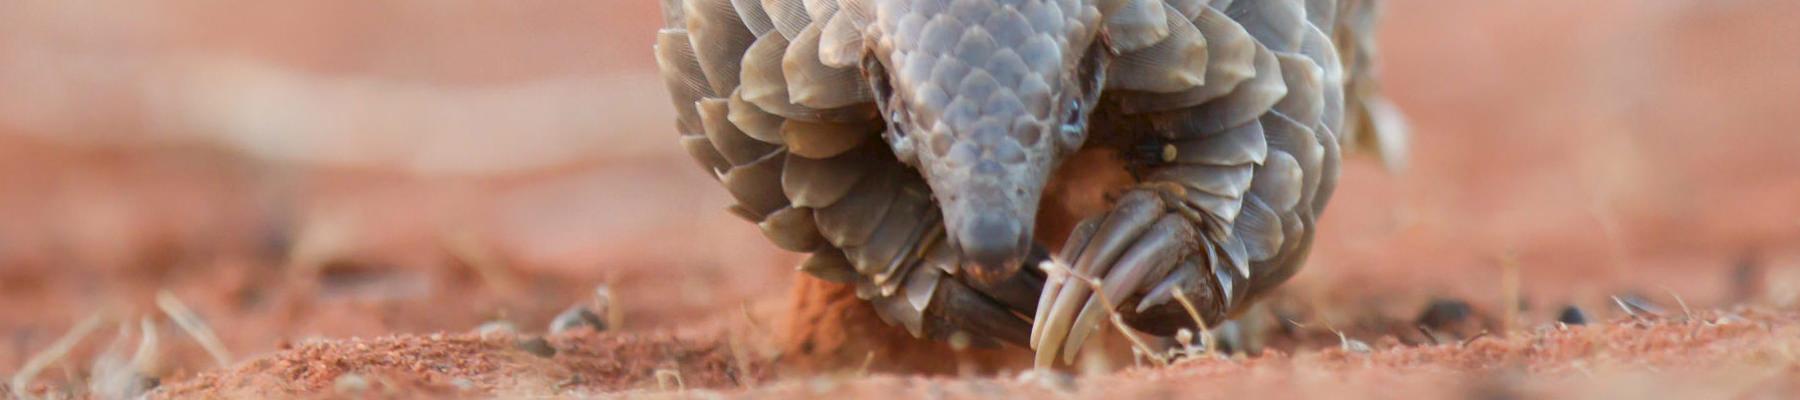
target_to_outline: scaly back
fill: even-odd
[[[656,54],[676,110],[680,143],[737,199],[730,211],[758,225],[776,246],[810,255],[800,269],[821,278],[856,285],[862,298],[873,300],[883,317],[920,336],[944,337],[959,328],[931,325],[929,315],[958,314],[962,324],[1016,323],[1018,310],[1031,310],[1038,293],[1007,293],[968,278],[945,224],[943,178],[928,169],[961,156],[969,169],[983,160],[1038,169],[1053,165],[1058,153],[1028,150],[1041,143],[1082,143],[1059,137],[1068,123],[1087,124],[1086,113],[1106,114],[1108,128],[1146,132],[1179,155],[1145,175],[1183,176],[1191,206],[1210,215],[1208,251],[1240,275],[1228,293],[1237,305],[1292,275],[1309,247],[1314,223],[1335,185],[1340,143],[1374,149],[1392,161],[1403,157],[1404,139],[1398,119],[1378,96],[1370,71],[1374,0],[664,0],[665,26],[657,35]],[[1105,42],[1104,62],[1091,74],[1080,73],[1097,40]],[[956,155],[965,142],[973,155]]]

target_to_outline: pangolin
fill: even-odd
[[[1396,153],[1401,143],[1369,76],[1374,0],[663,0],[665,28],[658,32],[655,54],[676,108],[680,143],[737,200],[729,211],[757,225],[776,247],[809,254],[799,269],[819,279],[849,284],[889,323],[920,337],[1029,346],[1041,366],[1072,357],[1114,309],[1134,329],[1162,336],[1199,325],[1174,297],[1180,294],[1209,325],[1232,317],[1301,267],[1337,178],[1342,144]],[[1114,169],[1124,182],[1105,188],[1102,207],[1087,213],[1042,205],[1075,203],[1059,176]]]

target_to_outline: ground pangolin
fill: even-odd
[[[655,52],[678,113],[679,142],[737,199],[730,211],[756,224],[780,248],[811,254],[799,269],[821,279],[853,285],[884,319],[916,336],[1031,346],[1040,365],[1071,357],[1105,319],[1108,303],[1136,330],[1166,335],[1197,324],[1173,296],[1182,293],[1209,325],[1228,318],[1295,273],[1308,253],[1317,219],[1335,187],[1341,145],[1372,148],[1385,157],[1396,156],[1404,142],[1369,80],[1374,0],[663,0],[666,28],[659,31]],[[1106,299],[1093,296],[1089,285],[1067,276],[1096,278]]]

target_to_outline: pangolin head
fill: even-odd
[[[1062,159],[1080,149],[1087,137],[1087,119],[1100,94],[1109,52],[1099,38],[1101,14],[1091,0],[882,0],[866,40],[868,51],[863,66],[888,128],[884,135],[897,156],[920,171],[931,187],[943,215],[949,241],[969,262],[970,277],[995,282],[1014,275],[1031,246],[1035,217],[1046,180]]]

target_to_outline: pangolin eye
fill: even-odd
[[[1101,86],[1105,80],[1106,48],[1100,44],[1091,46],[1080,62],[1075,74],[1078,96],[1070,96],[1064,110],[1066,114],[1060,130],[1069,143],[1078,143],[1082,141],[1086,132],[1090,108],[1098,102]]]
[[[1086,125],[1086,114],[1082,109],[1083,103],[1078,99],[1071,99],[1066,106],[1065,111],[1066,115],[1060,128],[1062,134],[1071,139],[1077,138],[1085,131]]]

